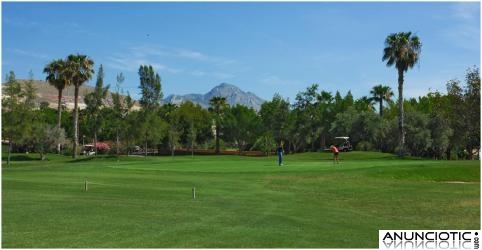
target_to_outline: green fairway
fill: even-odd
[[[277,157],[208,156],[144,157],[116,157],[82,158],[74,162],[69,158],[50,155],[50,161],[41,162],[28,157],[17,155],[11,167],[2,164],[2,247],[7,248],[171,248],[235,248],[239,247],[260,248],[295,248],[378,247],[378,230],[399,229],[480,229],[480,161],[438,161],[411,159],[400,159],[388,154],[351,152],[340,154],[341,163],[334,166],[329,153],[312,153],[285,155],[285,166],[277,166]],[[84,190],[84,180],[88,180],[88,191]],[[196,188],[196,200],[192,196],[192,187]]]

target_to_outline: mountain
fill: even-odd
[[[45,81],[35,80],[34,79],[33,84],[36,90],[37,96],[36,102],[39,103],[45,102],[49,103],[49,107],[57,109],[58,101],[58,93],[57,89]],[[68,110],[72,110],[74,106],[74,86],[70,86],[64,89],[62,99],[64,104]],[[80,86],[79,91],[79,95],[78,104],[80,109],[83,109],[87,106],[84,102],[84,97],[85,95],[94,91],[94,87],[90,86],[84,84]],[[110,90],[104,103],[108,106],[112,106],[113,104]],[[21,79],[16,79],[23,87],[27,80]],[[137,101],[133,109],[139,109],[139,104],[138,106]],[[4,88],[6,83],[2,83],[2,88]]]
[[[222,83],[205,94],[171,95],[164,99],[162,103],[167,103],[180,104],[185,101],[190,101],[199,104],[204,108],[209,108],[209,101],[212,97],[219,96],[225,97],[227,99],[227,103],[232,106],[237,104],[241,104],[259,111],[264,100],[250,92],[245,92],[233,85],[226,83]],[[34,84],[37,94],[37,103],[48,102],[51,108],[57,108],[57,90],[45,81],[34,80]],[[63,92],[63,103],[69,110],[73,109],[74,103],[74,86],[68,86]],[[79,92],[79,108],[81,109],[85,108],[84,97],[87,93],[93,92],[94,87],[86,85],[81,85]],[[111,94],[109,91],[105,104],[108,106],[112,106],[112,101]],[[27,80],[17,79],[23,86]],[[133,109],[139,109],[140,107],[137,101]],[[3,82],[2,88],[6,85]]]
[[[245,92],[240,89],[236,86],[231,84],[226,83],[222,83],[215,87],[207,93],[203,95],[201,94],[175,95],[170,95],[166,97],[163,101],[164,103],[181,104],[182,102],[189,101],[200,105],[204,108],[208,108],[210,99],[217,96],[225,97],[228,104],[232,106],[238,104],[245,105],[243,106],[251,107],[256,110],[260,110],[261,104],[265,101],[257,96],[253,93],[249,92]]]

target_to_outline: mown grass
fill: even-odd
[[[378,229],[480,229],[480,161],[437,161],[414,159],[401,159],[389,154],[359,152],[341,153],[342,163],[334,166],[329,153],[310,153],[285,156],[285,166],[278,167],[276,157],[205,156],[159,157],[112,157],[84,158],[74,161],[67,157],[49,155],[50,161],[41,162],[34,159],[35,155],[22,156],[9,167],[2,163],[2,247],[9,248],[91,248],[168,248],[172,247],[191,248],[245,247],[254,248],[304,248],[365,247],[376,248],[378,244]],[[193,186],[197,191],[196,199],[191,198]],[[84,180],[88,180],[88,191],[84,190]]]

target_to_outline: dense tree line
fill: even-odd
[[[478,67],[468,68],[463,84],[458,78],[447,82],[447,93],[433,92],[419,98],[403,99],[403,134],[400,133],[400,103],[393,100],[394,94],[390,87],[379,84],[366,92],[370,95],[355,99],[350,91],[344,95],[325,91],[317,84],[313,84],[297,94],[293,104],[276,93],[272,99],[263,103],[259,111],[240,105],[228,106],[224,97],[213,97],[210,109],[204,109],[199,105],[188,102],[177,105],[161,103],[162,93],[161,77],[149,65],[141,65],[139,69],[140,109],[133,108],[135,102],[128,93],[123,95],[122,86],[124,79],[122,73],[117,76],[116,90],[112,95],[112,104],[108,105],[106,101],[109,85],[104,86],[104,71],[102,65],[98,69],[95,90],[83,98],[88,108],[69,111],[61,104],[62,90],[68,85],[79,86],[93,75],[93,61],[82,55],[72,55],[63,60],[54,60],[45,67],[46,80],[58,89],[59,101],[57,110],[49,108],[47,104],[37,104],[35,90],[33,86],[33,76],[22,86],[16,79],[13,71],[7,75],[2,102],[2,140],[8,144],[9,151],[38,152],[43,159],[46,153],[58,151],[75,157],[80,151],[77,146],[81,138],[82,144],[100,141],[109,142],[112,149],[102,153],[117,154],[127,154],[141,151],[146,155],[150,152],[173,155],[181,149],[192,154],[199,149],[210,150],[218,154],[224,149],[234,149],[240,152],[255,150],[269,154],[278,145],[283,144],[286,152],[293,153],[323,150],[332,143],[335,136],[349,136],[355,150],[372,150],[439,159],[472,159],[480,151],[480,73]]]
[[[350,92],[343,96],[338,91],[334,94],[320,89],[316,83],[297,94],[293,105],[276,93],[271,100],[262,104],[259,111],[240,105],[230,107],[222,97],[213,98],[210,109],[204,109],[199,105],[187,102],[180,105],[166,104],[161,105],[161,95],[160,79],[149,67],[141,66],[141,72],[146,68],[151,80],[145,82],[146,89],[142,90],[146,97],[139,110],[132,110],[134,101],[130,97],[119,94],[122,77],[118,78],[117,92],[112,94],[113,106],[105,105],[107,87],[103,86],[103,70],[100,66],[95,91],[85,96],[87,108],[79,111],[79,134],[84,142],[106,141],[111,143],[111,154],[121,154],[132,153],[135,145],[140,145],[145,154],[149,149],[172,154],[181,148],[194,154],[194,149],[210,149],[216,152],[228,148],[240,151],[258,150],[269,153],[282,141],[286,151],[292,153],[321,150],[331,144],[335,136],[350,136],[353,145],[356,150],[373,150],[397,153],[399,149],[398,113],[399,107],[392,99],[393,93],[388,86],[374,86],[369,95],[355,100]],[[421,97],[404,100],[405,120],[405,150],[407,155],[445,159],[471,159],[480,149],[480,84],[479,69],[474,67],[467,70],[465,82],[455,79],[447,82],[447,93],[433,92]],[[55,151],[57,144],[63,144],[63,152],[72,153],[74,142],[67,143],[65,138],[74,138],[73,112],[61,107],[61,127],[57,125],[58,117],[57,110],[34,103],[35,93],[30,80],[23,87],[15,78],[15,73],[9,72],[2,102],[2,130],[4,139],[18,150],[39,152],[44,158],[45,153]]]

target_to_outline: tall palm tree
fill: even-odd
[[[386,38],[384,52],[382,61],[387,61],[386,65],[389,67],[394,65],[398,71],[398,86],[399,98],[398,96],[399,122],[400,155],[403,155],[404,151],[405,137],[404,122],[403,99],[403,94],[404,72],[407,72],[409,68],[412,68],[417,63],[420,56],[422,45],[418,36],[414,35],[410,32],[400,32],[391,34]]]
[[[219,143],[220,137],[220,130],[222,117],[225,109],[228,105],[226,101],[226,98],[219,96],[217,96],[210,99],[210,103],[211,107],[208,110],[214,114],[215,124],[215,138],[216,142],[215,153],[218,154],[220,153],[220,147]]]
[[[54,86],[58,91],[58,123],[57,125],[59,130],[61,127],[61,103],[63,90],[66,88],[69,82],[65,77],[63,73],[66,65],[65,61],[61,59],[53,60],[53,61],[46,65],[43,71],[46,75],[47,73],[46,81],[48,81],[50,85]],[[60,143],[57,146],[57,151],[60,155]]]
[[[78,137],[78,101],[79,89],[82,84],[92,78],[94,72],[93,68],[94,62],[90,58],[85,55],[79,55],[81,54],[74,55],[72,54],[67,57],[67,69],[63,72],[68,72],[68,74],[72,84],[74,85],[74,116],[73,120],[74,130],[73,155],[71,156],[75,159],[77,157]]]
[[[375,102],[379,103],[379,112],[381,118],[383,115],[383,101],[391,102],[390,101],[394,94],[390,87],[389,86],[377,85],[378,86],[374,86],[370,93],[372,95],[371,100]]]

